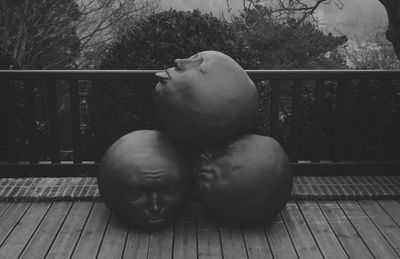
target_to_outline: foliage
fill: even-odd
[[[76,29],[74,22],[78,20],[81,14],[77,4],[72,0],[65,0],[57,1],[47,0],[39,1],[20,0],[16,1],[1,1],[0,6],[0,13],[2,18],[0,21],[0,27],[2,27],[1,36],[2,41],[0,47],[9,58],[14,68],[31,69],[62,68],[69,67],[80,53],[80,44]]]
[[[61,0],[57,1],[51,0],[36,1],[24,0],[1,0],[0,5],[0,47],[10,58],[14,68],[33,69],[51,69],[93,67],[98,53],[104,50],[104,46],[112,40],[114,28],[125,22],[128,18],[145,13],[153,6],[146,0],[112,0],[108,1],[98,0]]]
[[[200,51],[212,49],[227,53],[240,63],[244,61],[246,56],[251,54],[243,41],[237,34],[232,25],[215,17],[210,14],[201,14],[197,9],[192,12],[177,11],[172,10],[157,13],[137,20],[133,20],[129,27],[122,28],[116,41],[111,45],[100,66],[101,69],[159,69],[167,66],[171,66],[176,58],[190,56]]]
[[[400,69],[400,62],[397,57],[392,46],[388,41],[384,39],[383,33],[379,33],[369,41],[363,43],[356,41],[351,44],[347,44],[343,51],[348,61],[350,67],[360,69]]]
[[[346,36],[336,37],[331,34],[325,35],[314,24],[307,22],[298,23],[295,19],[291,18],[283,22],[279,20],[274,19],[271,12],[267,7],[259,7],[250,9],[246,8],[238,17],[234,17],[234,23],[251,49],[255,52],[256,62],[250,62],[257,65],[250,68],[275,69],[303,69],[344,68],[344,60],[336,51],[338,47],[347,42]]]

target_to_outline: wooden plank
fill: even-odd
[[[271,100],[270,104],[269,123],[269,128],[270,132],[269,135],[279,141],[280,137],[279,128],[279,112],[280,92],[280,86],[281,82],[278,80],[272,80],[270,81],[271,87]]]
[[[30,207],[31,203],[24,202],[20,202],[18,203],[12,203],[8,209],[3,213],[1,218],[0,219],[0,245],[1,245],[11,232],[15,226],[25,213],[29,207]],[[1,246],[0,249],[1,251]]]
[[[7,147],[6,162],[13,163],[17,161],[17,133],[16,110],[16,99],[15,95],[16,95],[14,86],[10,80],[2,80],[0,81],[2,89],[0,89],[2,92],[2,104],[3,102],[2,116],[4,131],[5,137],[6,135],[5,142]]]
[[[343,157],[343,145],[344,141],[343,139],[345,131],[344,127],[345,125],[345,116],[346,94],[346,89],[349,86],[350,82],[346,80],[339,80],[336,94],[335,113],[334,123],[333,144],[333,161],[336,162],[342,161]]]
[[[184,210],[181,216],[177,220],[175,224],[173,255],[174,258],[188,259],[197,257],[197,241],[196,234],[197,236],[196,225],[196,203],[191,201]]]
[[[294,247],[284,222],[282,218],[281,214],[279,214],[266,226],[265,231],[268,238],[272,253],[274,258],[278,259],[279,258],[298,258]]]
[[[312,147],[311,162],[319,162],[321,158],[321,145],[322,123],[323,100],[324,92],[324,80],[317,80],[315,85],[314,102],[312,120],[311,130],[312,134]]]
[[[95,203],[91,211],[85,226],[79,239],[78,243],[74,252],[73,253],[72,258],[96,258],[107,224],[109,220],[110,216],[110,212],[103,202],[96,202]]]
[[[335,201],[318,201],[320,207],[340,242],[342,246],[345,250],[347,254],[350,258],[374,258],[365,244],[349,220],[339,206]]]
[[[346,254],[335,234],[323,214],[318,205],[315,201],[298,201],[298,203],[311,231],[322,253],[325,258],[347,258]]]
[[[35,232],[38,226],[47,212],[51,204],[52,203],[46,202],[36,202],[32,204],[32,205],[16,225],[12,232],[4,242],[0,249],[0,258],[17,258],[21,253],[29,241],[31,237]]]
[[[356,123],[355,125],[356,129],[355,131],[356,133],[353,138],[354,142],[354,157],[355,161],[361,161],[365,160],[365,152],[366,134],[366,130],[367,125],[366,120],[366,114],[365,107],[367,106],[367,102],[370,80],[360,80],[359,85],[359,91],[357,94],[355,101],[356,102],[355,107],[355,112],[357,116],[355,116]]]
[[[153,231],[150,238],[149,245],[148,255],[147,258],[150,259],[168,259],[172,258],[173,244],[173,226],[169,226],[169,227],[159,230]]]
[[[239,227],[229,226],[220,226],[219,228],[220,232],[221,242],[223,257],[226,258],[236,258],[238,259],[247,258],[246,248],[244,240],[242,231]]]
[[[260,226],[256,227],[248,228],[243,228],[243,234],[245,242],[247,254],[249,259],[267,258],[271,258],[272,259],[272,254],[268,241],[267,237],[264,231],[264,228]]]
[[[301,122],[301,102],[302,104],[301,95],[303,85],[303,81],[297,80],[296,79],[293,83],[293,92],[292,96],[293,100],[292,109],[291,135],[291,149],[289,153],[290,159],[291,157],[291,161],[298,161],[299,157],[298,156],[300,146],[300,142],[299,142],[302,131]]]
[[[70,211],[55,239],[46,257],[47,258],[70,258],[71,255],[78,240],[85,223],[93,205],[93,202],[85,202],[74,202]]]
[[[60,143],[59,130],[59,125],[57,113],[57,86],[56,81],[46,81],[45,84],[46,88],[47,110],[49,120],[50,138],[50,147],[49,154],[50,158],[53,163],[60,163],[60,148],[59,141]]]
[[[1,203],[0,201],[0,219],[1,221],[1,217],[7,210],[12,204],[11,202],[6,202],[2,201]]]
[[[366,214],[364,212],[356,201],[338,201],[341,207],[369,249],[376,258],[398,258],[398,256],[394,250],[387,242],[383,236]]]
[[[301,258],[323,258],[319,249],[307,225],[305,220],[295,202],[290,201],[282,211],[282,215],[298,255]]]
[[[36,128],[36,118],[34,101],[35,99],[35,92],[34,94],[35,83],[32,81],[24,81],[24,91],[26,100],[25,105],[25,128],[27,132],[27,138],[29,145],[29,161],[33,163],[38,162],[40,157],[39,146],[39,141]]]
[[[45,257],[46,254],[58,232],[63,222],[71,207],[72,203],[70,202],[60,202],[62,201],[53,203],[48,212],[41,223],[22,253],[20,257],[21,258],[33,259],[36,258],[40,259]]]
[[[198,204],[197,211],[197,227],[198,249],[198,259],[207,258],[214,258],[212,259],[222,258],[221,242],[219,233],[217,225],[215,223],[207,213],[203,205]]]
[[[150,238],[151,235],[150,232],[135,229],[131,228],[129,231],[125,248],[123,256],[124,259],[139,258],[147,258]]]
[[[112,214],[100,248],[99,254],[97,258],[102,258],[106,259],[113,258],[122,258],[125,243],[129,229],[127,225],[122,222],[113,214]]]
[[[392,200],[380,200],[379,203],[391,217],[398,225],[399,227],[400,225],[400,204],[398,201]]]
[[[71,110],[70,108],[71,124],[72,135],[73,159],[74,163],[78,163],[82,162],[82,155],[81,144],[80,137],[81,139],[80,130],[80,113],[79,90],[79,84],[78,80],[71,80],[68,82],[69,84],[70,100],[70,104]]]
[[[387,241],[392,247],[400,258],[400,229],[398,225],[392,219],[379,204],[377,201],[369,200],[365,200],[359,202],[359,203],[363,209],[376,226],[381,233],[383,234]]]

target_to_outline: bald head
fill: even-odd
[[[160,121],[164,130],[178,141],[189,146],[199,147],[214,143],[248,129],[254,125],[257,109],[258,96],[254,84],[240,65],[230,57],[220,52],[214,51],[204,51],[187,58],[175,60],[175,66],[156,74],[160,80],[156,88],[156,104]]]

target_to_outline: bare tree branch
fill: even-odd
[[[38,1],[22,0],[17,2],[0,0],[0,48],[9,52],[13,63],[18,64],[21,68],[36,69],[57,67],[72,58],[66,54],[72,46],[78,47],[83,54],[76,64],[84,64],[83,60],[85,52],[102,51],[105,45],[112,41],[115,29],[133,18],[153,11],[156,7],[156,0],[45,0]],[[52,52],[55,56],[45,61],[40,59],[47,57]]]

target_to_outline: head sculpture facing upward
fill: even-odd
[[[99,166],[98,179],[99,190],[103,200],[110,210],[129,224],[135,227],[145,229],[154,229],[166,226],[174,220],[188,199],[190,188],[191,167],[190,163],[182,153],[176,149],[167,136],[161,132],[148,130],[139,130],[121,137],[107,150]]]
[[[203,51],[185,59],[175,59],[175,66],[156,74],[160,81],[156,87],[156,108],[161,128],[179,143],[192,149],[198,149],[218,142],[240,133],[245,132],[253,127],[256,119],[258,96],[256,87],[241,66],[230,57],[220,52],[214,51]]]

